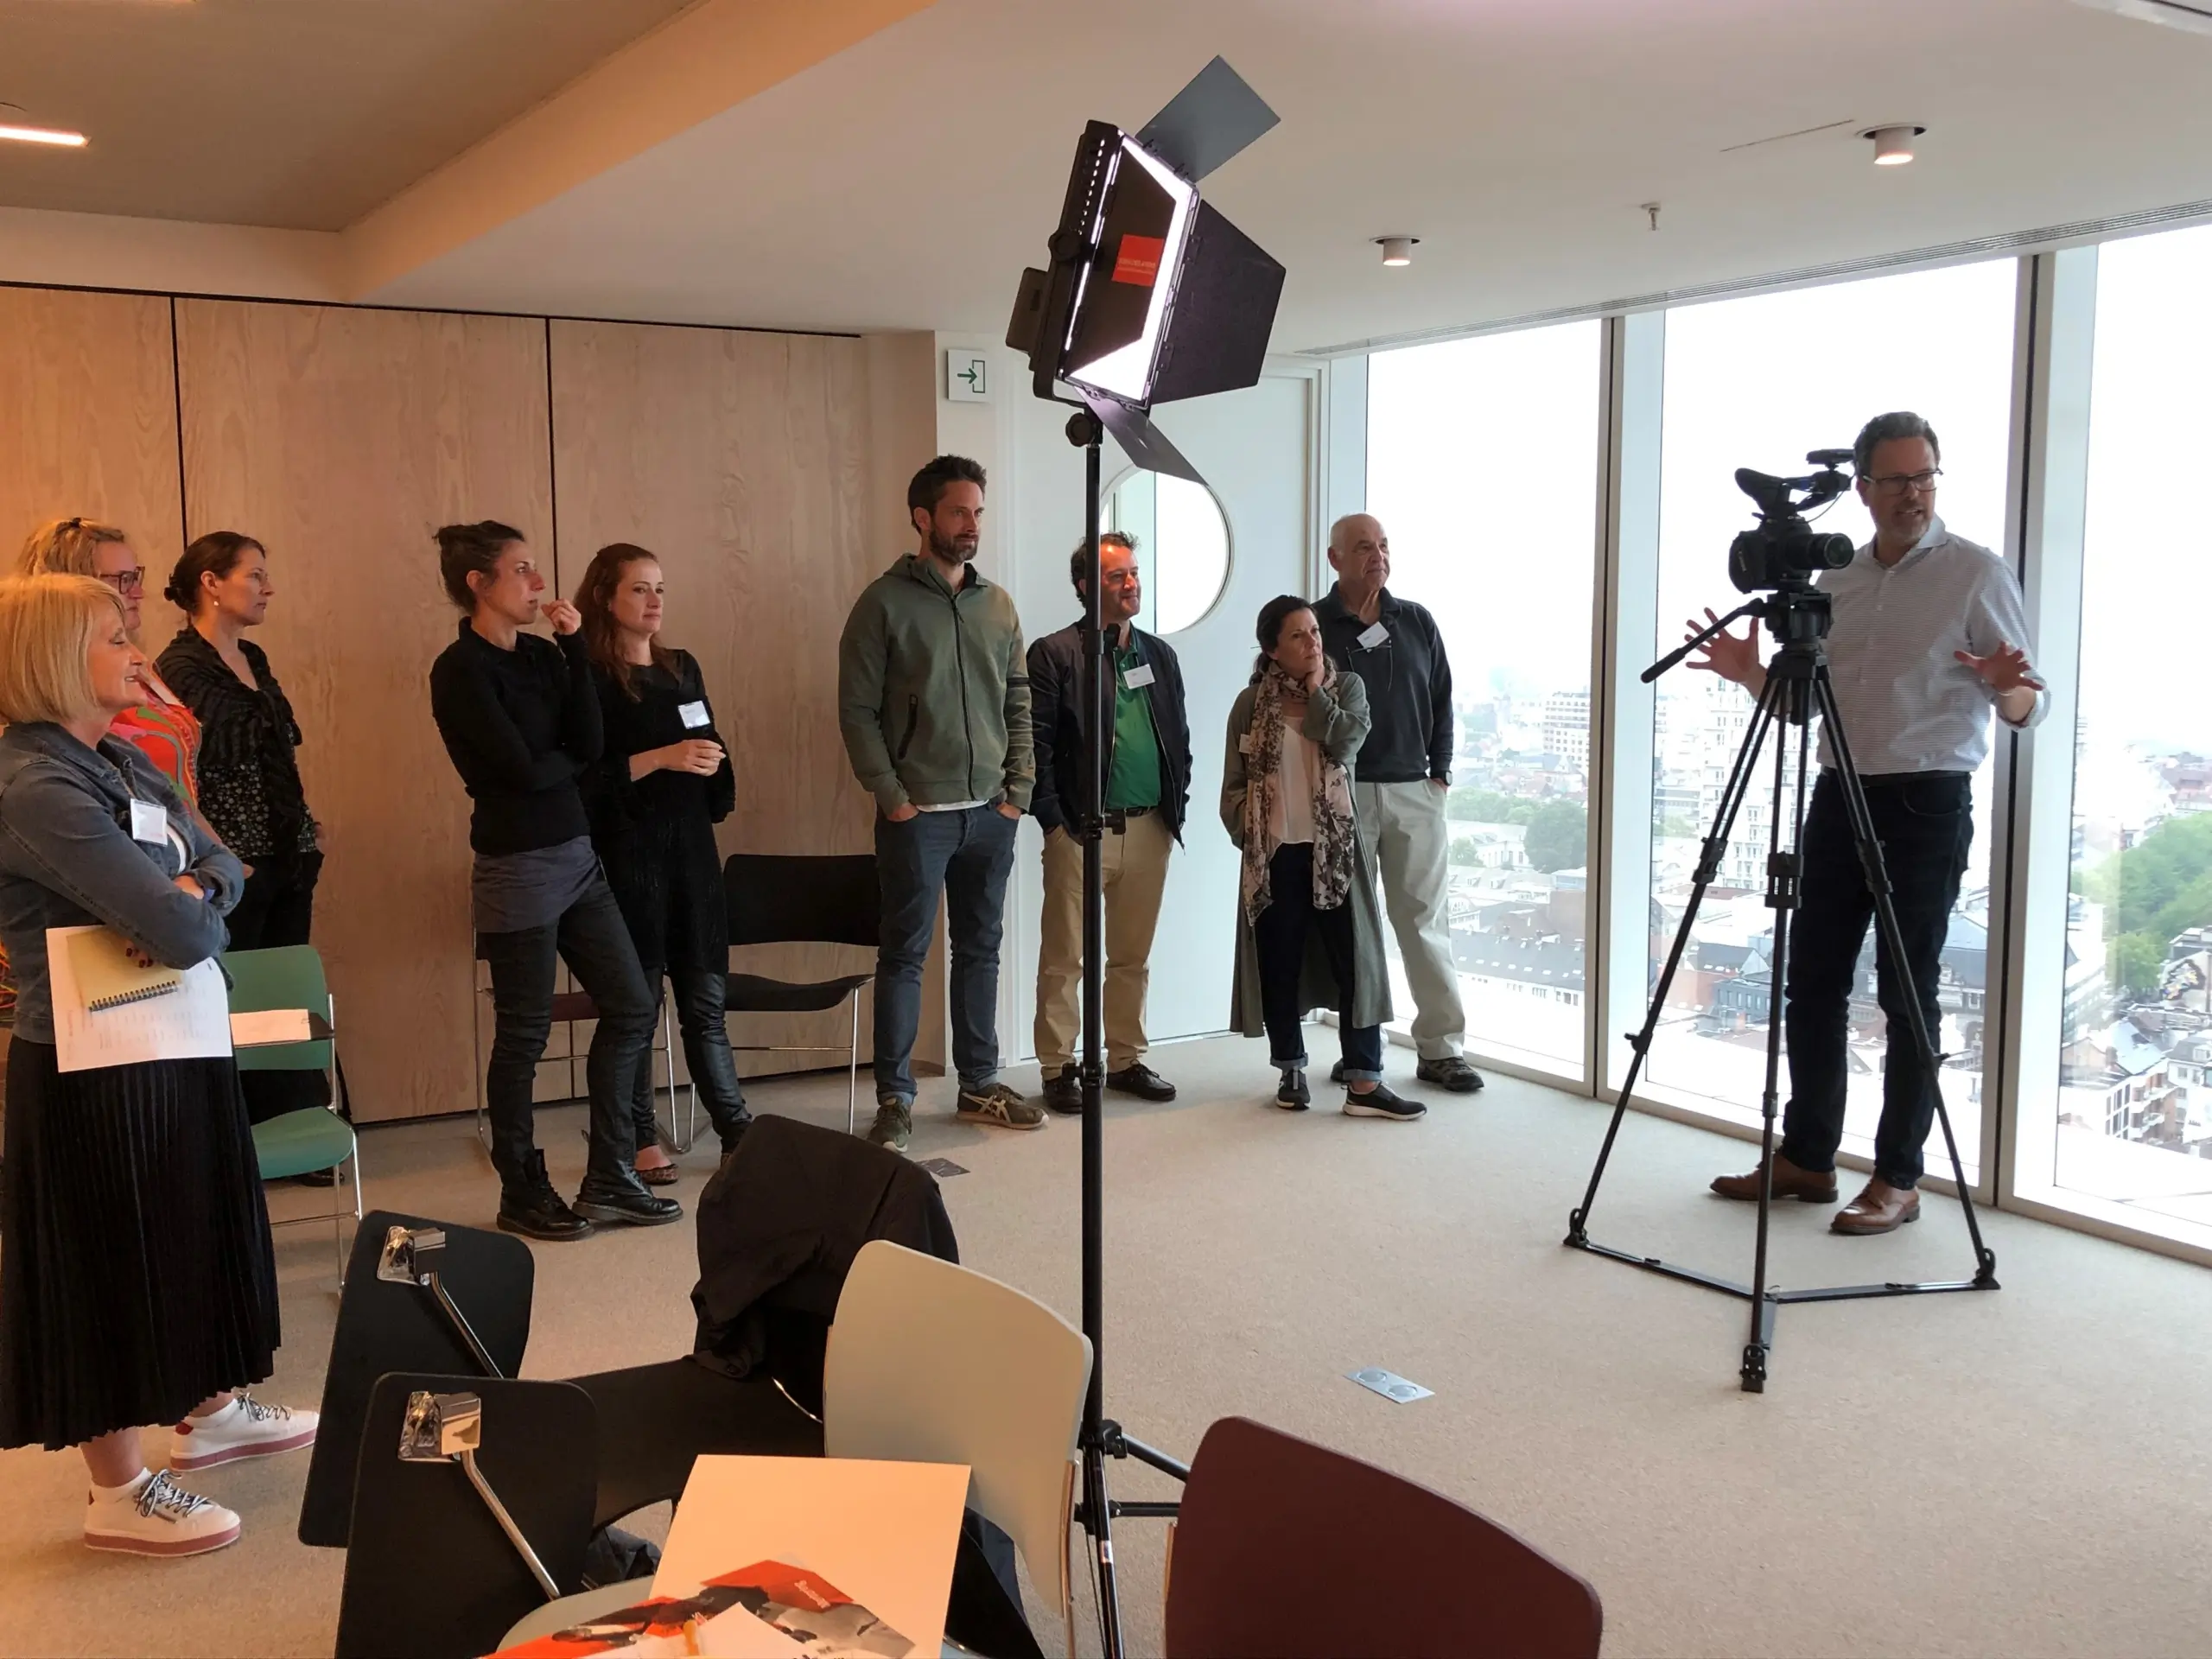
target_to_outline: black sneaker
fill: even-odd
[[[1065,1115],[1077,1115],[1084,1109],[1078,1070],[1075,1065],[1069,1065],[1045,1077],[1041,1096],[1044,1104],[1052,1111]]]
[[[866,1136],[868,1142],[903,1154],[907,1150],[912,1129],[912,1104],[892,1096],[880,1096],[875,1118]]]
[[[1340,1058],[1331,1066],[1330,1079],[1332,1084],[1342,1084],[1344,1081],[1344,1062]]]
[[[1472,1093],[1484,1089],[1484,1080],[1471,1065],[1459,1056],[1448,1056],[1437,1059],[1422,1059],[1417,1065],[1415,1076],[1418,1080],[1437,1085],[1454,1093]]]
[[[1296,1067],[1287,1067],[1282,1069],[1274,1103],[1281,1109],[1290,1111],[1304,1111],[1309,1109],[1311,1097],[1303,1070]]]
[[[1174,1100],[1177,1094],[1176,1087],[1139,1060],[1119,1071],[1108,1073],[1103,1080],[1107,1087],[1150,1101],[1163,1102]]]
[[[503,1193],[496,1221],[498,1229],[545,1242],[568,1242],[588,1237],[594,1230],[589,1221],[575,1212],[549,1182],[514,1193]]]
[[[1347,1090],[1343,1108],[1344,1115],[1408,1122],[1420,1120],[1426,1116],[1426,1106],[1397,1096],[1385,1084],[1378,1082],[1371,1090],[1363,1094]]]
[[[573,1206],[577,1214],[594,1222],[652,1226],[680,1221],[684,1212],[679,1201],[654,1196],[632,1171],[625,1171],[620,1178],[588,1173]]]

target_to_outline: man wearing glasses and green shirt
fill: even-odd
[[[1971,780],[1989,752],[1991,709],[2014,731],[2041,720],[2049,701],[2027,658],[2027,624],[2018,581],[1996,554],[1950,531],[1934,511],[1941,454],[1936,433],[1918,415],[1895,411],[1867,423],[1853,448],[1857,493],[1874,518],[1875,535],[1849,565],[1821,575],[1834,618],[1826,645],[1837,706],[1880,843],[1912,982],[1930,1035],[1941,1045],[1940,978],[1943,948],[1972,841]],[[1791,1089],[1772,1177],[1774,1198],[1831,1204],[1838,1197],[1834,1162],[1847,1110],[1848,1009],[1872,907],[1825,732],[1818,752],[1821,768],[1802,836],[1802,882],[1785,988],[1785,1021]],[[1901,990],[1884,950],[1877,954],[1878,1000],[1889,1024],[1883,1109],[1874,1141],[1874,1179],[1830,1224],[1841,1235],[1883,1234],[1917,1217],[1923,1156],[1938,1085],[1915,1054]],[[1756,620],[1745,636],[1717,635],[1693,663],[1758,694],[1765,678]],[[1718,1177],[1711,1187],[1726,1198],[1757,1200],[1759,1173]]]

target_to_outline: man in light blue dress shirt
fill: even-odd
[[[1971,779],[1988,753],[1992,709],[2010,729],[2024,730],[2041,720],[2048,700],[2027,659],[2027,626],[2018,584],[2001,558],[1948,530],[1935,511],[1941,452],[1936,433],[1920,416],[1897,411],[1868,422],[1853,448],[1858,494],[1874,518],[1876,534],[1847,567],[1821,575],[1834,615],[1827,648],[1837,707],[1880,842],[1912,984],[1932,1040],[1942,1040],[1938,992],[1942,950],[1972,841]],[[1859,861],[1827,734],[1821,734],[1820,776],[1802,836],[1802,884],[1784,994],[1791,1090],[1772,1175],[1774,1198],[1833,1203],[1847,1096],[1849,1001],[1874,903]],[[1884,944],[1877,950],[1878,999],[1889,1023],[1883,1110],[1875,1137],[1874,1179],[1830,1224],[1841,1235],[1883,1234],[1917,1217],[1923,1156],[1939,1087],[1912,1044],[1902,988]],[[1758,693],[1765,682],[1756,621],[1744,637],[1719,634],[1693,663]],[[1712,1190],[1732,1199],[1757,1199],[1759,1173],[1717,1177]]]

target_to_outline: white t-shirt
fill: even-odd
[[[1288,721],[1281,721],[1278,786],[1274,796],[1273,831],[1279,844],[1311,843],[1314,838],[1313,803],[1323,762],[1319,745]]]

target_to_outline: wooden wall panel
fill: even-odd
[[[876,521],[877,474],[904,463],[902,479],[928,456],[932,431],[900,435],[918,454],[886,459],[881,387],[872,395],[870,346],[864,340],[655,326],[555,321],[550,334],[562,590],[573,597],[593,550],[611,541],[635,541],[659,555],[670,585],[665,639],[698,656],[737,772],[737,807],[720,832],[722,852],[849,853],[872,849],[874,806],[845,764],[836,712],[836,644],[853,599],[912,539]],[[740,952],[735,964],[756,971],[814,978],[869,967],[873,953],[841,947],[780,947]],[[746,1020],[734,1041],[842,1044],[845,1020],[837,1014],[779,1021]],[[804,1056],[741,1055],[745,1071],[798,1069]],[[926,1020],[916,1057],[942,1065],[942,1033]]]
[[[177,304],[185,480],[191,533],[235,528],[266,543],[276,594],[268,621],[257,634],[289,693],[308,741],[300,758],[308,800],[327,833],[315,938],[329,965],[344,1060],[359,1118],[381,1120],[473,1109],[467,800],[430,719],[427,674],[459,621],[439,583],[432,531],[441,523],[497,517],[549,546],[552,518],[544,325],[538,321],[186,299]]]
[[[181,550],[177,430],[169,302],[167,298],[48,289],[0,288],[0,568],[12,569],[16,552],[33,527],[49,518],[79,515],[106,520],[124,528],[149,575],[144,637],[157,652],[175,619],[158,594]]]

